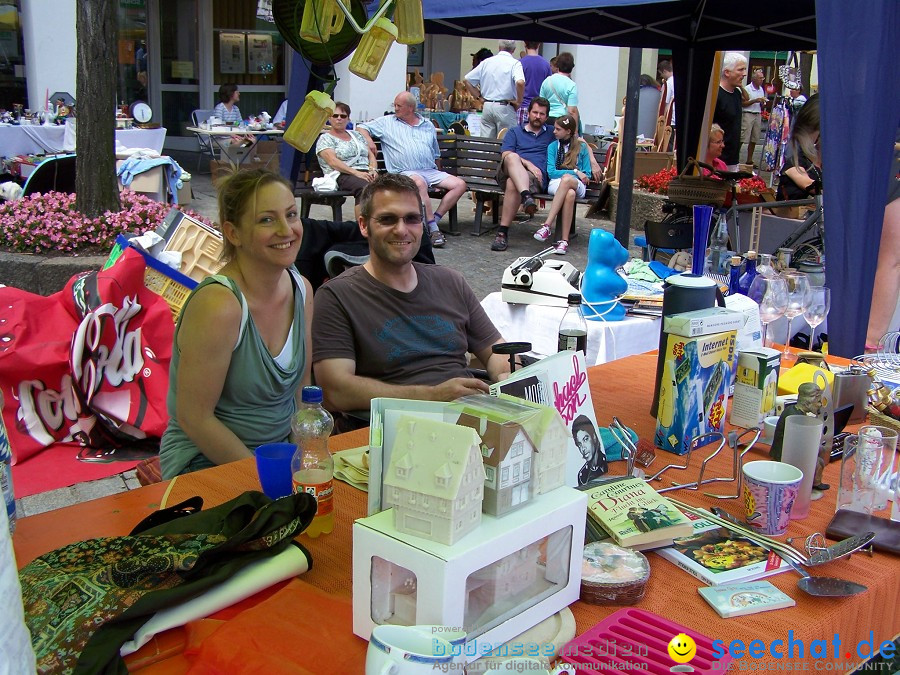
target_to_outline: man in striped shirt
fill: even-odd
[[[441,217],[455,205],[466,189],[466,184],[462,179],[439,170],[440,153],[435,130],[431,122],[416,112],[416,99],[408,92],[404,91],[396,96],[394,102],[395,114],[385,116],[360,124],[357,128],[367,139],[374,152],[375,148],[372,137],[380,138],[386,166],[389,172],[407,175],[417,184],[424,207],[433,248],[443,248],[445,240],[437,225]],[[428,193],[429,187],[440,187],[446,191],[437,208],[433,211]]]

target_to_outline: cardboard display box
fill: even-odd
[[[728,390],[735,359],[736,330],[696,337],[687,337],[671,334],[667,335],[665,358],[662,369],[655,441],[657,447],[679,455],[686,454],[693,438],[714,431],[722,431],[727,410]]]
[[[127,188],[133,191],[145,194],[149,196],[156,201],[163,202],[167,202],[167,191],[164,174],[162,167],[158,166],[135,175],[131,183]],[[119,187],[120,191],[126,189],[119,178]],[[117,171],[124,160],[118,160],[116,164]]]
[[[762,426],[765,416],[775,415],[775,402],[779,373],[781,353],[772,348],[759,348],[755,350],[740,352],[737,359],[736,380],[730,418],[731,424],[746,428]]]
[[[353,631],[367,640],[375,626],[381,624],[458,626],[467,632],[465,662],[475,660],[577,600],[580,593],[582,557],[587,498],[584,493],[564,486],[533,499],[527,505],[501,518],[484,515],[480,526],[451,547],[394,530],[391,509],[356,521],[353,527]]]

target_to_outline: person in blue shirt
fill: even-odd
[[[554,254],[565,255],[568,250],[568,239],[577,198],[585,197],[586,187],[591,177],[590,149],[586,142],[579,138],[577,132],[578,124],[576,118],[567,114],[556,119],[553,132],[556,139],[547,148],[547,173],[549,177],[548,193],[554,196],[545,222],[534,235],[535,239],[542,242],[548,241],[553,231],[552,225],[562,209],[562,239],[554,243]]]
[[[520,204],[529,216],[534,214],[537,207],[533,195],[544,191],[548,181],[546,169],[547,148],[553,139],[552,129],[544,124],[549,110],[549,101],[539,96],[532,99],[529,107],[527,123],[523,126],[511,127],[505,135],[501,147],[501,164],[496,177],[504,195],[498,232],[491,246],[491,251],[505,251],[508,247],[508,231]]]

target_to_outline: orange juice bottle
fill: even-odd
[[[307,386],[302,389],[302,402],[292,422],[291,441],[298,446],[291,464],[294,492],[305,492],[315,497],[317,504],[316,516],[304,533],[313,538],[332,532],[334,521],[333,484],[334,464],[327,442],[333,428],[333,417],[322,406],[323,397],[321,388],[314,386]]]

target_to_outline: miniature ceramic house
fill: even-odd
[[[500,559],[471,575],[467,583],[466,614],[476,613],[474,606],[478,607],[477,613],[480,614],[488,608],[502,603],[515,604],[521,595],[528,591],[538,579],[539,542],[535,542]]]
[[[478,436],[473,429],[422,418],[404,417],[399,422],[384,483],[386,504],[393,507],[394,525],[398,531],[432,540],[449,546],[480,525],[485,474],[481,460],[480,443]]]
[[[535,447],[524,427],[519,423],[510,421],[500,422],[466,412],[461,414],[457,422],[458,425],[475,429],[481,438],[481,450],[485,472],[485,485],[483,507],[483,512],[498,517],[522,506],[531,498],[532,465]]]
[[[534,410],[537,414],[523,423],[536,448],[533,467],[532,491],[534,495],[545,494],[565,484],[566,462],[570,436],[568,429],[559,412],[554,407],[519,399],[514,399],[519,403]],[[501,395],[501,399],[507,399],[507,395]]]

